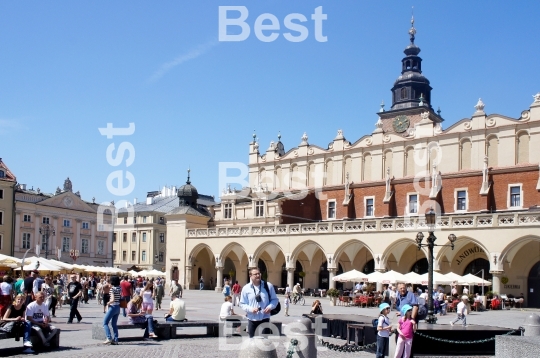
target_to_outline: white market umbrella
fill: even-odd
[[[153,270],[147,271],[145,274],[146,277],[159,277],[164,276],[164,273],[158,270],[154,269]]]
[[[43,259],[44,260],[39,260],[39,267],[37,267],[37,259],[36,261],[26,265],[23,268],[24,271],[30,271],[34,270],[43,271],[61,271],[64,269],[60,267],[55,265],[47,260]],[[18,268],[14,270],[20,271],[21,269],[22,268]]]
[[[0,254],[0,266],[2,266],[21,265],[22,259],[2,254]],[[25,259],[25,263],[29,263],[31,262],[27,259]]]
[[[444,275],[438,272],[433,271],[433,284],[436,285],[448,285],[452,283],[452,280],[448,278]],[[428,277],[429,273],[424,273],[426,274],[420,275],[420,284],[424,285],[428,285],[429,284]]]
[[[410,272],[406,274],[403,275],[408,279],[407,283],[416,284],[420,284],[421,282],[421,275],[418,274],[414,272]]]
[[[477,285],[482,286],[480,285],[489,286],[492,284],[490,281],[484,280],[481,278],[476,276],[469,273],[461,278],[463,279],[457,284],[462,285]]]
[[[443,275],[452,280],[452,284],[459,284],[459,282],[462,282],[463,278],[463,276],[456,274],[452,272],[450,272],[446,274]]]
[[[132,270],[127,272],[132,276],[137,276],[139,273],[136,271]]]
[[[71,264],[66,263],[61,261],[55,260],[48,260],[55,265],[65,269],[66,270],[73,270],[74,266]]]
[[[358,282],[362,281],[366,282],[370,281],[367,275],[361,272],[354,269],[352,270],[336,276],[332,279],[335,281],[342,282]]]
[[[369,282],[381,283],[382,284],[400,283],[400,282],[404,283],[408,283],[408,278],[402,274],[392,270],[383,273],[376,271],[367,275],[369,279]]]

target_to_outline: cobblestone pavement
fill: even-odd
[[[61,349],[50,352],[41,352],[39,356],[50,357],[127,357],[131,358],[144,357],[217,357],[238,357],[238,350],[220,350],[219,340],[215,338],[188,338],[164,341],[142,342],[142,331],[134,330],[120,331],[120,338],[131,337],[138,337],[128,341],[123,341],[117,346],[106,346],[91,338],[91,331],[92,323],[102,321],[103,317],[102,308],[98,306],[95,300],[91,300],[89,304],[81,304],[79,310],[83,318],[82,323],[66,324],[70,309],[66,307],[56,311],[57,318],[53,318],[53,324],[62,330],[61,337]],[[191,320],[216,320],[223,300],[222,294],[209,291],[184,291],[184,298],[187,309],[187,318]],[[516,329],[523,323],[525,318],[532,311],[510,310],[500,311],[474,312],[467,318],[469,325],[489,325]],[[322,299],[324,312],[328,314],[339,314],[377,316],[378,310],[374,308],[364,308],[335,306],[330,306],[329,301]],[[303,314],[309,312],[311,304],[315,298],[307,297],[305,306],[292,305],[289,311],[290,317],[284,317],[284,310],[272,319],[287,324],[293,322]],[[0,357],[22,357],[22,342],[17,342],[13,340],[1,340]],[[354,354],[331,351],[319,351],[318,357],[373,357],[374,353],[360,352]],[[285,357],[289,339],[282,335],[277,352],[279,357]],[[439,317],[439,324],[448,324],[454,317],[453,313],[443,317]],[[155,318],[161,321],[166,309],[153,312]],[[340,345],[345,344],[345,340],[323,338],[327,341]],[[241,337],[228,338],[231,344],[241,343]],[[164,298],[163,307],[169,307],[169,300]],[[118,321],[125,321],[122,315]]]

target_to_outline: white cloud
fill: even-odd
[[[187,53],[180,55],[172,61],[163,64],[149,79],[150,82],[154,82],[158,80],[162,77],[169,71],[173,68],[184,63],[188,61],[196,58],[210,50],[213,47],[220,43],[217,41],[212,41],[207,43],[202,44],[191,50]]]

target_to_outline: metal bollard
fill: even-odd
[[[278,358],[277,353],[274,344],[269,340],[265,338],[261,337],[255,337],[251,339],[245,339],[241,347],[240,351],[239,358]]]
[[[317,337],[312,328],[312,322],[309,318],[303,317],[305,318],[300,318],[291,323],[287,325],[286,333],[288,340],[293,339],[297,339],[299,343],[295,352],[291,357],[306,358],[316,358],[318,353],[317,348]]]
[[[525,323],[522,325],[525,330],[524,332],[524,336],[533,336],[537,337],[540,336],[540,316],[534,313],[532,313],[525,319]]]

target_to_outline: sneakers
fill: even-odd
[[[149,337],[152,338],[158,338],[156,337],[158,336],[153,333],[149,333]]]
[[[82,321],[82,317],[81,319],[78,319],[78,323],[80,323]]]
[[[33,354],[36,352],[31,348],[27,348],[21,353],[29,354]]]
[[[105,345],[111,345],[113,341],[108,339],[102,343]]]
[[[33,347],[32,342],[28,340],[29,341],[24,341],[23,346],[26,347],[31,348]]]
[[[118,341],[113,341],[112,340],[111,345],[118,345],[119,344]]]
[[[450,325],[453,326],[454,326],[454,322],[452,321],[450,321]]]

